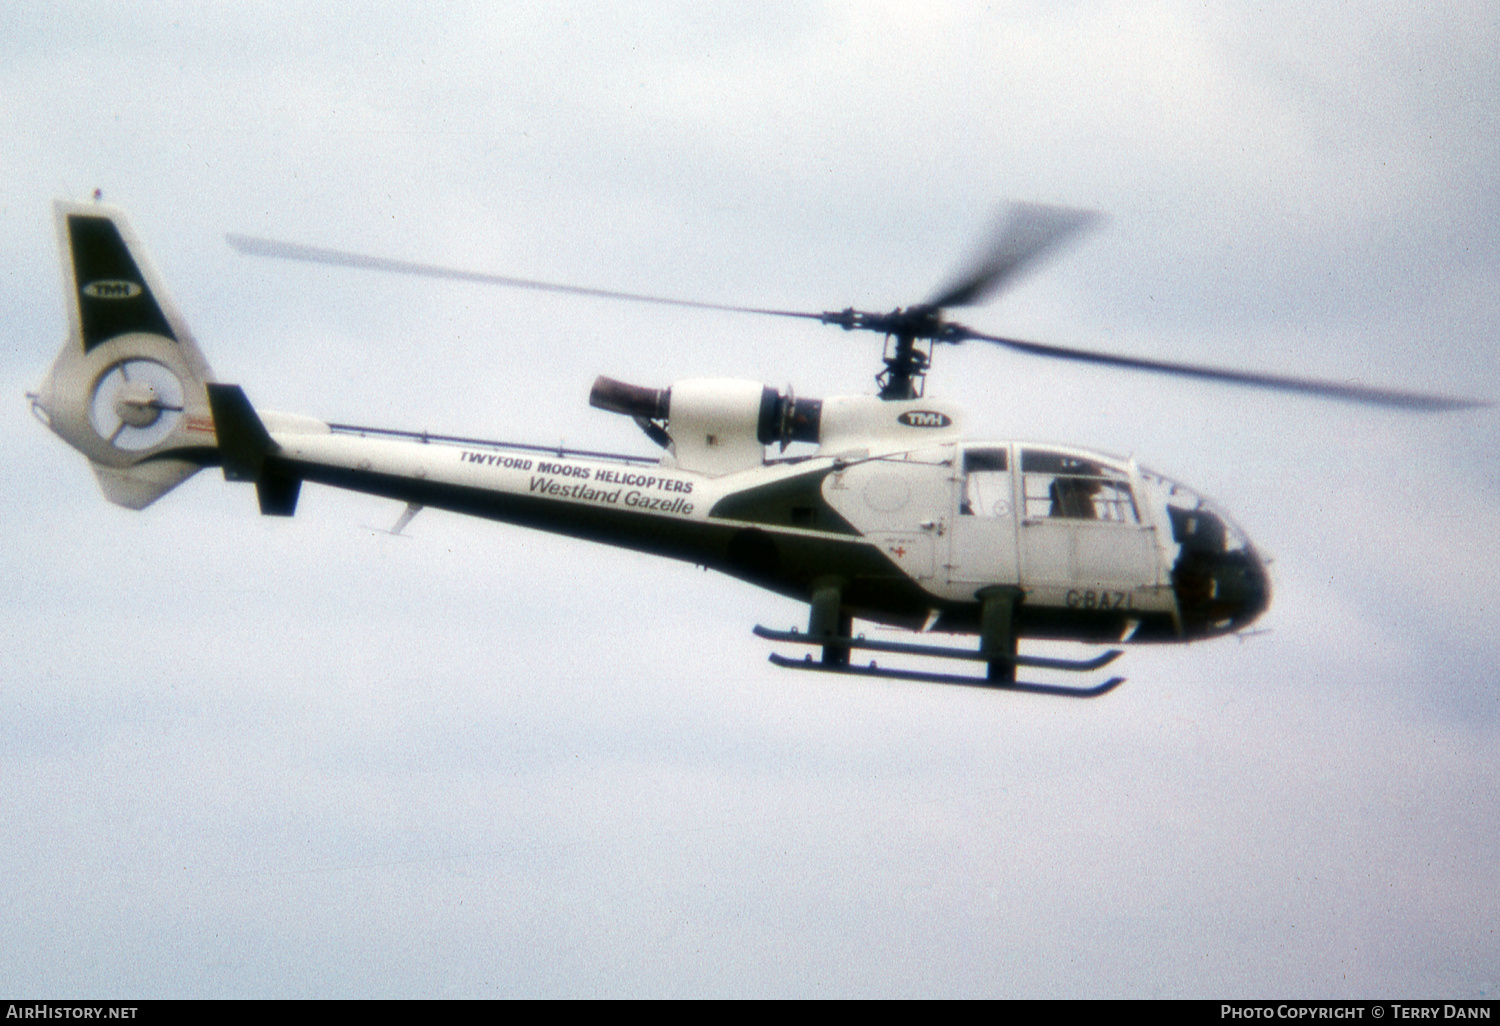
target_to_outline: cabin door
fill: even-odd
[[[1018,580],[1016,496],[1010,446],[972,446],[961,449],[955,463],[954,487],[955,511],[950,520],[948,583],[980,587],[997,584],[1016,584]]]
[[[1091,459],[1028,448],[1021,453],[1021,520],[1018,545],[1022,585],[1046,602],[1072,601],[1068,593],[1093,594],[1106,589],[1123,593],[1156,584],[1158,562],[1153,531],[1141,522],[1127,471]]]

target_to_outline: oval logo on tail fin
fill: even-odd
[[[143,290],[139,284],[130,281],[114,279],[103,279],[90,282],[83,286],[81,290],[84,295],[97,299],[129,299],[140,295]]]

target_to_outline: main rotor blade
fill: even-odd
[[[1068,208],[1031,204],[1014,204],[996,229],[992,241],[952,283],[925,305],[935,308],[973,305],[983,301],[1021,273],[1027,266],[1071,236],[1097,222],[1101,216],[1094,212]]]
[[[1166,362],[1075,349],[1006,338],[976,332],[958,325],[951,325],[952,341],[975,340],[987,341],[1029,354],[1128,368],[1252,387],[1298,393],[1371,405],[1392,407],[1425,412],[1438,412],[1494,405],[1489,401],[1430,394],[1297,377]]]
[[[324,264],[351,268],[507,287],[680,307],[820,320],[824,314],[732,305],[630,293],[525,279],[378,257],[230,233],[225,239],[234,249],[243,254]]]

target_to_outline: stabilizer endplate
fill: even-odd
[[[265,457],[279,449],[239,385],[209,383],[207,388],[225,479],[229,481],[256,481],[260,477]]]
[[[263,515],[288,516],[294,515],[302,481],[274,456],[280,449],[239,385],[209,383],[207,388],[224,475],[226,481],[253,481],[256,485],[260,509]]]

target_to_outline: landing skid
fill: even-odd
[[[842,657],[815,663],[810,655],[799,660],[772,653],[769,658],[773,664],[787,668],[936,683],[976,686],[1064,697],[1091,698],[1106,694],[1125,681],[1124,677],[1113,677],[1092,688],[1081,688],[997,679],[994,674],[983,678],[972,676],[878,667],[873,661],[867,666],[852,665],[848,660],[849,651],[855,649],[926,657],[955,659],[1005,665],[1012,677],[1016,666],[1077,672],[1090,672],[1108,665],[1123,653],[1112,648],[1089,660],[1074,660],[1018,655],[1001,655],[974,650],[843,636],[820,636],[795,630],[779,631],[757,625],[752,630],[757,636],[773,642],[817,645]]]
[[[1071,660],[1017,655],[1013,656],[993,655],[974,650],[867,639],[863,637],[819,637],[796,630],[779,631],[758,625],[753,628],[754,635],[771,641],[846,649],[853,649],[984,662],[997,661],[1017,666],[1083,672],[1097,670],[1109,664],[1123,654],[1122,650],[1111,649],[1089,660]]]
[[[852,616],[842,608],[839,582],[828,580],[818,582],[811,596],[808,632],[772,630],[758,625],[753,630],[757,636],[775,642],[812,645],[821,647],[821,661],[815,663],[810,655],[800,661],[772,653],[769,661],[781,667],[926,682],[977,686],[1055,696],[1089,698],[1106,694],[1125,681],[1120,676],[1089,689],[1016,681],[1017,666],[1074,672],[1090,672],[1107,665],[1123,653],[1113,648],[1090,660],[1076,660],[1023,656],[1016,651],[1015,608],[1025,597],[1019,587],[1005,585],[989,586],[975,593],[981,605],[979,644],[976,650],[890,641],[878,641],[852,636]],[[985,677],[880,668],[872,660],[868,666],[852,666],[850,656],[855,649],[924,657],[977,661],[987,664]]]
[[[798,660],[773,653],[768,657],[772,663],[783,668],[925,682],[980,687],[1034,694],[1076,698],[1094,698],[1107,694],[1125,681],[1124,677],[1113,677],[1092,688],[1080,688],[1024,682],[1001,682],[973,676],[941,674],[922,671],[911,671],[877,667],[873,662],[867,666],[852,665],[832,665],[814,661],[810,655]],[[803,637],[804,642],[813,640]]]

